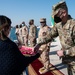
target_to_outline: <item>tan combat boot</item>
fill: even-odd
[[[39,69],[39,73],[42,74],[44,74],[50,70],[51,69],[45,69],[47,68],[43,67]]]

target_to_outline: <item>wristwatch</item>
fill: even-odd
[[[70,54],[69,50],[64,50],[63,53],[65,55],[69,55]]]

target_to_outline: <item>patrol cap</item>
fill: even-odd
[[[22,25],[22,24],[20,24],[19,26],[21,29]]]
[[[53,14],[54,15],[56,15],[57,14],[59,10],[64,9],[68,11],[68,9],[65,1],[61,1],[56,4],[52,6]]]
[[[40,20],[40,24],[42,22],[46,22],[46,18],[41,18]]]
[[[24,20],[22,23],[23,24],[25,24]]]
[[[29,23],[30,22],[34,22],[34,19],[30,19]]]

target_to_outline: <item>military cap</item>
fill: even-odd
[[[22,23],[23,24],[25,24],[24,20]]]
[[[42,18],[41,17],[40,22],[46,22],[46,18]]]
[[[34,19],[30,19],[29,23],[30,22],[34,22]]]
[[[56,4],[52,6],[53,14],[53,15],[57,14],[60,9],[64,9],[68,11],[68,9],[65,1],[61,1]]]

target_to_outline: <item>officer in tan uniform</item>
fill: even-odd
[[[17,46],[19,43],[19,38],[18,40],[19,34],[19,26],[17,24],[16,27],[15,32],[17,40]]]
[[[19,31],[18,33],[19,35],[18,34],[19,45],[23,45],[22,33],[22,25],[21,23],[19,27]]]
[[[30,46],[32,47],[36,45],[36,40],[37,32],[37,28],[34,24],[34,20],[32,18],[29,22],[29,36]]]
[[[22,22],[23,27],[22,28],[22,32],[23,44],[26,46],[28,46],[28,28],[26,24],[24,23],[26,22]]]
[[[49,65],[50,65],[49,54],[50,47],[50,43],[45,44],[41,45],[40,50],[42,50],[43,51],[41,55],[40,56],[40,57],[42,61],[44,66],[43,67],[39,69],[39,73],[42,74],[43,74],[49,71],[50,70]],[[41,18],[40,21],[41,27],[38,34],[38,42],[42,40],[43,38],[47,38],[51,29],[46,23],[46,18]]]
[[[18,41],[18,37],[19,33],[18,34],[19,30],[19,26],[17,24],[16,26],[15,33]]]
[[[56,22],[56,26],[55,24],[52,30],[51,30],[48,37],[44,39],[44,38],[40,41],[38,43],[35,47],[34,50],[39,49],[39,48],[41,45],[51,41],[52,39],[53,38],[59,36],[60,41],[62,46],[62,50],[61,50],[58,52],[57,53],[58,55],[63,57],[63,61],[67,60],[65,61],[67,61],[66,64],[68,64],[68,68],[69,66],[68,70],[68,74],[71,75],[75,75],[75,20],[73,18],[72,19],[70,15],[68,15],[68,9],[66,3],[67,2],[62,1],[53,6],[53,9],[54,13],[53,11],[54,17],[54,21]]]

